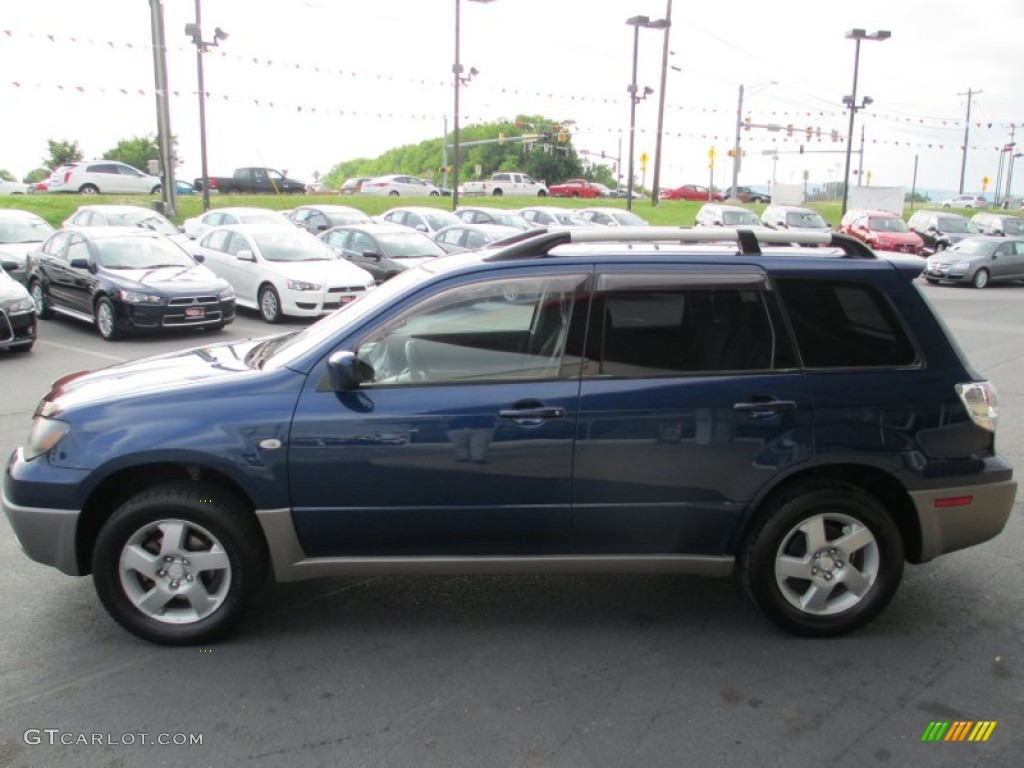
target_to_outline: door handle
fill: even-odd
[[[766,419],[776,417],[780,412],[789,411],[795,411],[797,408],[796,402],[788,400],[764,399],[766,400],[755,400],[751,402],[740,402],[733,405],[734,412],[750,414],[751,418],[760,419]]]
[[[537,407],[502,409],[498,414],[500,418],[514,421],[523,426],[539,425],[547,420],[565,417],[565,409],[561,407],[554,407],[541,406]]]

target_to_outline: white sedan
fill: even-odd
[[[219,208],[208,211],[198,216],[186,219],[183,223],[184,232],[190,239],[198,239],[212,228],[218,226],[239,224],[280,225],[290,227],[295,227],[284,215],[277,211],[265,208],[240,206]]]
[[[218,227],[207,232],[200,240],[198,251],[205,259],[205,266],[228,281],[234,290],[237,305],[258,310],[265,321],[277,324],[284,316],[319,317],[349,303],[374,287],[375,281],[370,273],[344,260],[339,260],[327,244],[310,234],[291,225],[287,227],[239,224]]]
[[[365,195],[390,196],[435,197],[440,195],[440,189],[432,183],[415,177],[404,175],[387,175],[374,178],[362,183],[361,193]]]

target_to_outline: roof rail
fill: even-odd
[[[800,232],[720,227],[708,228],[692,228],[657,226],[639,226],[635,227],[600,227],[552,229],[538,228],[516,235],[518,242],[496,249],[484,258],[488,261],[499,261],[547,257],[556,246],[572,243],[676,243],[689,244],[712,243],[736,243],[741,255],[761,255],[761,245],[788,245],[829,246],[841,248],[847,258],[876,259],[876,255],[864,243],[849,236],[835,233]]]

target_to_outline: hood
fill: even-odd
[[[250,369],[244,362],[246,354],[260,340],[249,339],[239,342],[226,342],[123,363],[92,372],[82,371],[68,375],[55,381],[39,407],[47,415],[56,416],[62,411],[79,406],[117,399],[121,397],[172,391],[179,392],[186,387],[242,375],[261,375],[261,371]]]
[[[912,232],[888,232],[874,231],[871,236],[878,242],[905,245],[922,245],[923,243],[919,236]]]
[[[142,289],[169,294],[200,291],[218,292],[229,285],[203,265],[188,266],[160,267],[151,269],[105,270],[106,275],[118,278],[118,282],[134,282]]]

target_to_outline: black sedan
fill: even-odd
[[[5,257],[0,268],[0,350],[27,351],[31,349],[35,341],[36,325],[35,307],[24,287],[10,276],[9,272],[19,269],[21,265],[11,257]]]
[[[94,324],[103,338],[111,342],[128,332],[150,332],[164,329],[193,327],[217,330],[234,320],[235,300],[231,287],[171,240],[152,231],[119,227],[59,230],[28,256],[29,289],[39,317],[45,319],[57,313]]]
[[[345,259],[369,272],[378,284],[409,268],[429,259],[445,255],[446,251],[424,234],[402,225],[392,224],[363,224],[334,227],[320,236],[340,258]]]

